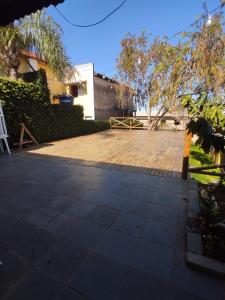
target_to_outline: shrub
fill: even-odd
[[[11,145],[19,141],[20,123],[24,122],[33,135],[39,143],[81,135],[104,130],[109,128],[108,122],[100,121],[83,121],[83,107],[79,105],[72,106],[62,105],[50,105],[49,92],[46,83],[44,71],[39,71],[37,79],[34,83],[26,83],[21,80],[17,81],[6,78],[0,78],[0,99],[3,103],[3,107],[9,136],[9,141]]]

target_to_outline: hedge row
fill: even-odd
[[[26,83],[21,80],[17,81],[6,78],[0,78],[0,99],[3,103],[3,107],[9,136],[9,141],[11,145],[19,141],[20,123],[23,121],[39,143],[62,139],[104,130],[109,128],[108,122],[101,121],[83,121],[83,107],[78,105],[74,106],[60,105],[51,105],[49,95],[45,73],[41,70],[39,73],[37,81],[33,83]]]

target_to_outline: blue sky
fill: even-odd
[[[184,28],[195,20],[195,17],[202,13],[203,0],[128,0],[123,7],[107,20],[103,23],[91,28],[76,28],[67,23],[52,6],[48,8],[48,12],[62,27],[64,31],[64,36],[63,38],[67,52],[74,64],[87,63],[92,62],[95,66],[95,71],[111,76],[116,72],[115,67],[115,61],[117,56],[120,51],[120,41],[127,32],[135,33],[139,33],[143,30],[149,31],[154,36],[166,34],[170,36]],[[106,0],[65,0],[63,4],[57,6],[63,14],[74,23],[83,24],[92,23],[102,18],[121,3],[123,0],[104,1]],[[216,8],[220,4],[220,0],[205,0],[209,10]]]

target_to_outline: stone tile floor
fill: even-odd
[[[176,178],[147,175],[99,167],[82,165],[70,159],[59,159],[33,154],[18,153],[8,156],[0,155],[0,260],[4,261],[0,273],[0,298],[6,300],[101,300],[197,299],[225,300],[225,281],[190,269],[185,265],[185,241],[186,199],[195,195],[196,191],[193,185]]]

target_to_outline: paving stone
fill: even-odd
[[[153,203],[144,201],[145,202],[138,203],[133,206],[128,212],[132,214],[146,218],[150,218],[153,220],[161,222],[171,226],[173,226],[177,225],[178,217],[178,209],[164,206],[164,207],[158,204]]]
[[[186,264],[185,258],[178,262],[180,263],[174,265],[173,270],[172,279],[171,281],[175,289],[178,287],[184,289],[205,299],[210,300],[218,299],[219,300],[224,300],[225,290],[224,280],[201,271],[190,269]]]
[[[20,198],[20,196],[13,193],[12,193],[9,188],[7,192],[1,191],[0,211],[14,218],[18,219],[33,211],[33,210],[38,208],[38,204],[31,200],[32,201],[27,201],[26,197],[24,198]],[[20,205],[17,205],[19,201]]]
[[[170,226],[166,224],[152,220],[148,220],[147,224],[146,224],[142,233],[142,238],[146,239],[152,242],[168,246],[169,247],[175,247],[176,235],[176,227],[172,226]]]
[[[120,283],[126,268],[126,265],[122,264],[111,259],[98,254],[93,254],[88,260],[81,268],[77,275],[71,280],[70,286],[77,291],[93,300],[108,300],[115,299]]]
[[[103,205],[113,208],[117,209],[121,209],[120,210],[125,208],[128,201],[128,199],[122,196],[118,195],[114,193],[112,193],[107,195],[106,195],[100,199],[100,204]]]
[[[171,170],[180,172],[182,162],[183,132],[156,132],[150,135],[145,131],[137,131],[129,132],[122,130],[124,131],[118,131],[99,133],[92,135],[94,136],[81,137],[60,141],[54,142],[51,147],[44,147],[37,149],[29,150],[34,155],[36,152],[37,154],[60,157],[62,161],[62,153],[63,151],[64,161],[71,159],[78,164],[93,166],[97,166],[99,168],[104,168],[112,165],[114,169],[123,170],[124,166],[133,167],[132,172],[139,171],[144,172],[146,168],[150,168],[155,169],[158,174],[160,172],[156,170]],[[79,188],[75,180],[73,186],[70,182],[68,185],[65,178],[61,189],[56,184],[53,188],[60,193],[65,192],[70,193],[74,191],[74,187]],[[140,156],[139,149],[141,148],[145,150],[145,154]],[[165,147],[163,147],[162,141],[166,141]],[[160,161],[156,158],[160,155]],[[101,148],[99,152],[99,144]],[[144,163],[146,165],[142,168]]]
[[[43,256],[45,256],[48,251],[55,245],[56,241],[56,239],[47,231],[43,229],[41,229],[30,238],[17,249],[15,250],[16,252],[19,256],[23,257],[24,260],[31,265],[33,265],[39,261]]]
[[[32,271],[32,272],[22,279],[18,285],[12,290],[10,294],[6,299],[9,300],[41,300],[39,299],[48,300],[52,300],[56,298],[60,293],[62,291],[63,287],[59,282],[43,274],[36,271]]]
[[[94,249],[106,230],[107,230],[107,227],[101,226],[97,224],[95,224],[79,219],[78,219],[73,222],[52,222],[47,229],[58,236],[66,237],[67,238],[78,243],[84,247],[90,249]]]
[[[89,251],[79,245],[75,244],[75,243],[65,239],[59,239],[57,245],[48,252],[39,263],[37,267],[41,272],[51,275],[53,277],[66,283],[76,272],[89,255]]]
[[[96,223],[102,225],[109,226],[113,224],[117,218],[120,213],[120,211],[116,209],[101,205],[98,205],[92,210],[90,212],[86,217],[86,221],[87,220],[90,222]]]
[[[174,300],[178,299],[189,300],[199,300],[204,299],[197,296],[179,288],[175,289],[170,284],[155,277],[149,274],[140,271],[129,266],[123,279],[116,299],[119,300],[123,300],[127,299],[132,300],[147,300],[152,299],[157,300]]]
[[[60,210],[59,210],[52,208],[47,207],[43,207],[35,211],[28,215],[24,218],[26,221],[41,227],[42,226],[44,225],[54,217],[59,214]]]
[[[18,246],[28,239],[36,230],[37,232],[37,227],[32,224],[28,223],[24,221],[19,221],[9,226],[4,230],[0,233],[0,246],[4,248],[12,249]]]
[[[0,213],[0,231],[4,230],[7,226],[11,225],[17,221],[17,219],[3,213]]]
[[[105,233],[97,245],[95,251],[99,253],[108,257],[110,257],[118,261],[125,263],[130,263],[132,258],[133,250],[136,244],[136,239],[133,237],[127,234],[125,234],[121,232],[110,229],[105,232]]]
[[[139,239],[135,248],[133,256],[130,265],[142,271],[156,276],[165,280],[169,280],[171,276],[172,272],[173,254],[173,249],[166,246],[164,246],[154,243],[145,240]]]
[[[143,228],[146,221],[146,219],[141,217],[137,216],[127,213],[122,213],[118,218],[114,224],[113,223],[112,228],[135,236],[139,236]]]
[[[83,201],[78,201],[71,206],[67,208],[64,212],[66,214],[70,214],[70,215],[82,218],[86,217],[90,212],[91,211],[95,208],[96,205],[92,203],[90,203]]]
[[[1,259],[5,254],[9,252],[9,249],[1,248],[0,249],[0,261]]]
[[[22,260],[17,256],[12,253],[8,253],[7,255],[2,258],[3,264],[3,265],[0,270],[0,297],[1,297],[13,287],[29,270],[29,266]]]
[[[61,211],[66,209],[66,208],[70,206],[78,200],[76,196],[74,195],[73,194],[68,196],[68,195],[55,194],[53,198],[48,202],[47,202],[45,206],[51,208],[58,209],[56,210],[61,210]]]
[[[82,194],[84,195],[81,195],[80,199],[83,201],[85,201],[98,204],[104,195],[104,191],[100,190],[88,190],[90,191],[86,191]]]
[[[76,292],[71,288],[66,288],[60,296],[53,300],[90,300],[85,297],[81,295]]]
[[[68,196],[70,196],[72,193],[74,196],[74,200],[79,200],[80,194],[81,189],[80,182],[77,181],[76,178],[72,177],[68,177],[69,173],[70,172],[66,172],[67,175],[66,178],[63,178],[63,174],[61,173],[61,179],[59,184],[56,184],[52,185],[51,190],[51,192],[57,195]],[[60,174],[61,170],[61,168],[57,169],[56,167],[56,172],[59,172]]]
[[[162,190],[164,191],[158,191],[153,199],[153,203],[154,202],[163,206],[173,207],[177,208],[182,200],[182,195],[180,193],[176,193],[174,190],[174,193],[169,193],[168,191]]]
[[[187,230],[187,250],[194,253],[201,254],[202,252],[202,244],[201,235],[197,233],[189,232]]]

